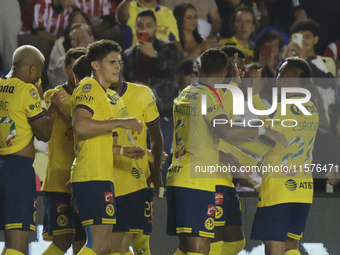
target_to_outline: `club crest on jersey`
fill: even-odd
[[[107,215],[112,217],[114,214],[114,206],[112,204],[108,204],[106,207],[106,211]]]
[[[87,92],[91,91],[91,89],[92,85],[90,84],[85,84],[83,87],[82,91],[85,93],[89,93]]]
[[[212,230],[214,229],[214,223],[215,225],[214,220],[214,218],[209,217],[211,218],[206,219],[205,223],[205,227],[206,229],[211,231]]]
[[[29,92],[32,97],[37,100],[38,99],[38,95],[36,90],[35,89],[31,89]]]
[[[62,214],[58,216],[57,221],[58,226],[63,227],[65,227],[69,222],[68,217],[66,215]]]
[[[223,211],[222,207],[218,206],[216,206],[215,217],[216,219],[220,219],[223,215]]]

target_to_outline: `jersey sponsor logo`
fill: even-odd
[[[139,179],[141,175],[140,171],[136,168],[134,166],[131,171],[132,176],[137,179]]]
[[[214,219],[210,217],[211,218],[207,218],[205,222],[205,227],[206,229],[211,231],[212,230],[214,229]]]
[[[65,227],[69,222],[68,217],[66,215],[62,214],[60,215],[59,215],[57,219],[57,223],[59,227]]]
[[[29,92],[32,97],[37,100],[38,100],[39,96],[38,98],[38,94],[36,90],[34,89],[30,89]]]
[[[91,101],[95,98],[92,96],[80,95],[76,97],[76,101],[85,101],[91,104],[93,103]]]
[[[216,206],[215,217],[216,219],[220,219],[223,215],[223,210],[221,206]]]
[[[300,182],[299,189],[313,189],[313,182]]]
[[[90,84],[85,84],[83,87],[82,91],[85,93],[89,93],[87,92],[91,91],[91,89],[92,85]]]
[[[113,192],[104,192],[105,202],[108,203],[113,203]]]
[[[297,183],[292,179],[290,179],[285,182],[285,187],[290,191],[295,191],[297,187]]]
[[[41,102],[37,102],[34,104],[29,105],[29,109],[32,111],[36,109],[41,109]]]
[[[224,197],[223,193],[215,193],[215,204],[218,205],[222,205],[223,203]]]
[[[1,85],[3,86],[0,86],[0,92],[3,93],[9,93],[13,94],[14,92],[15,87],[14,86],[10,86],[6,85],[5,86]]]
[[[67,211],[67,204],[63,203],[57,203],[56,207],[57,209],[57,213],[60,214],[65,214]]]
[[[37,209],[37,198],[34,198],[33,201],[33,205],[34,209]]]
[[[215,205],[208,205],[207,214],[208,216],[215,217],[215,212],[216,208],[215,210]]]
[[[114,206],[112,204],[108,204],[106,207],[106,211],[107,215],[112,217],[114,214]]]

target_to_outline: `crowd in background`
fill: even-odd
[[[110,39],[119,43],[123,49],[122,58],[125,64],[121,79],[149,86],[155,95],[161,118],[161,126],[164,139],[164,149],[171,156],[173,127],[172,110],[173,99],[177,97],[180,91],[190,83],[190,78],[197,77],[198,59],[201,53],[210,48],[218,49],[224,45],[234,45],[243,51],[246,57],[246,77],[253,77],[260,66],[263,78],[268,78],[262,85],[260,95],[264,102],[271,106],[271,91],[275,83],[271,78],[275,78],[279,67],[284,59],[295,56],[305,59],[311,65],[313,78],[306,87],[311,93],[316,102],[320,117],[320,125],[317,135],[313,156],[315,164],[338,164],[340,128],[339,116],[340,112],[340,94],[337,79],[340,75],[340,59],[337,54],[340,49],[340,22],[336,22],[339,18],[340,4],[333,1],[299,0],[124,0],[2,0],[0,6],[0,74],[7,74],[12,64],[12,54],[19,45],[29,44],[37,47],[45,55],[45,65],[42,76],[42,86],[44,91],[66,82],[67,78],[63,71],[65,54],[70,48],[85,47],[96,40]],[[315,179],[315,191],[325,191],[326,179]],[[147,14],[136,22],[137,13],[148,8],[154,15]],[[296,32],[304,36],[300,45],[291,38]],[[164,181],[171,157],[163,168]],[[150,16],[156,25],[149,21]]]

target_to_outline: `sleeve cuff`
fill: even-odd
[[[74,111],[79,108],[82,108],[88,110],[93,116],[94,112],[90,107],[89,107],[85,105],[80,104],[76,106]]]
[[[146,125],[149,126],[156,124],[160,119],[160,116],[157,117],[157,118],[150,122],[147,122]]]
[[[38,119],[44,116],[45,115],[43,111],[38,114],[32,117],[28,117],[29,122],[30,121],[33,121]]]

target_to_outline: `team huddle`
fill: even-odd
[[[44,240],[53,241],[43,254],[63,255],[72,245],[74,254],[87,255],[133,254],[129,248],[133,247],[134,254],[150,254],[149,240],[152,229],[153,195],[158,196],[163,185],[161,174],[163,154],[163,142],[155,96],[147,86],[134,84],[120,79],[123,67],[120,46],[114,41],[102,40],[91,44],[87,49],[81,47],[68,50],[65,57],[64,71],[68,79],[66,83],[46,92],[42,101],[39,92],[39,81],[44,64],[44,58],[40,51],[31,46],[21,46],[14,52],[12,69],[7,76],[0,79],[0,226],[5,232],[5,247],[1,255],[26,254],[30,232],[35,230],[36,204],[35,174],[32,166],[35,152],[32,137],[48,142],[48,164],[42,189],[44,193]],[[214,84],[227,83],[238,87],[243,85],[245,55],[242,51],[232,46],[224,46],[219,50],[208,49],[200,57],[198,81],[186,87],[174,101],[173,110],[174,124],[172,165],[168,168],[167,183],[167,235],[179,235],[179,246],[174,254],[237,255],[245,247],[245,239],[242,230],[241,208],[231,173],[194,173],[195,166],[227,165],[240,166],[259,166],[263,164],[237,148],[239,143],[245,144],[249,139],[257,139],[256,148],[267,147],[261,141],[265,138],[274,144],[266,150],[263,166],[309,165],[312,161],[312,153],[319,119],[317,110],[312,101],[303,103],[311,115],[296,114],[288,104],[284,115],[281,111],[281,102],[277,106],[276,111],[269,116],[257,117],[273,119],[273,126],[245,127],[213,124],[217,119],[234,119],[231,91],[223,89],[214,89]],[[252,239],[264,241],[267,255],[299,255],[298,246],[304,230],[313,196],[313,179],[310,171],[296,171],[290,168],[288,172],[269,172],[263,175],[258,204],[251,235]],[[308,62],[298,58],[288,58],[280,67],[277,80],[278,91],[288,87],[303,87],[305,81],[312,76]],[[299,122],[311,122],[315,128],[305,130],[282,126],[280,120],[285,118],[293,119]],[[201,114],[202,99],[207,92],[217,92],[215,97],[205,97],[208,110],[206,114]],[[257,93],[252,96],[256,109],[266,109]],[[302,94],[292,92],[287,95],[290,99],[304,98]],[[250,177],[236,176],[250,182]],[[257,70],[257,77],[261,77],[261,70]]]

